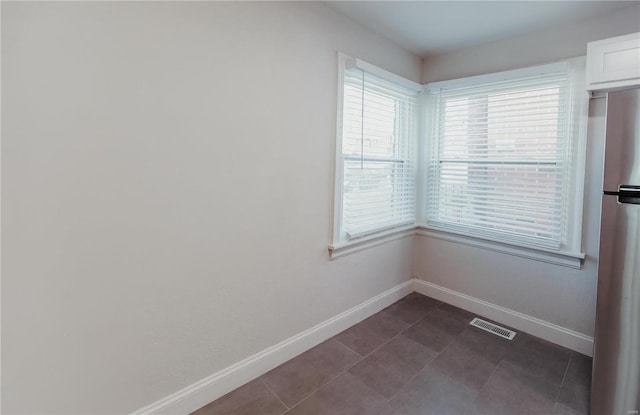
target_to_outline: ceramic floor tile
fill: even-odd
[[[359,361],[361,357],[335,339],[330,339],[274,369],[262,376],[262,380],[287,406],[291,407],[344,371]]]
[[[424,318],[412,326],[402,334],[409,338],[439,353],[453,341],[455,337],[455,334],[450,334],[441,328],[434,324],[430,313],[429,318]]]
[[[544,340],[525,333],[519,333],[512,349],[512,356],[506,356],[516,364],[524,360],[533,361],[536,363],[541,363],[547,366],[554,366],[556,372],[564,374],[567,365],[572,352],[567,349]]]
[[[482,388],[474,405],[474,414],[491,415],[551,415],[554,405],[555,397],[549,398],[544,388],[535,382],[531,381],[528,374],[519,367],[503,360]]]
[[[375,413],[386,401],[383,397],[368,387],[355,377],[347,373],[345,373],[316,392],[289,411],[286,415],[366,415]]]
[[[475,315],[447,304],[413,293],[391,306],[231,393],[196,411],[195,415],[276,415],[288,410],[288,415],[411,415],[442,414],[481,415],[588,415],[591,359],[525,333],[518,333],[512,342],[468,325]]]
[[[416,293],[413,293],[385,309],[384,311],[405,322],[411,324],[415,323],[423,317],[430,311],[442,304],[438,301]]]
[[[342,343],[362,356],[367,355],[398,334],[407,328],[409,324],[385,312],[379,312],[334,337]]]
[[[427,366],[377,413],[381,415],[462,415],[469,414],[472,408],[472,404],[478,393],[455,381],[433,368]]]
[[[537,391],[547,399],[556,400],[571,354],[569,350],[524,333],[519,333],[520,338],[514,344],[505,358],[505,362],[509,363],[508,367],[513,373],[518,373],[521,381]]]
[[[349,370],[349,373],[355,376],[368,386],[389,400],[392,396],[430,361],[437,356],[436,352],[400,334]]]
[[[469,320],[476,316],[475,314],[468,311],[452,305],[450,304],[445,303],[441,303],[439,307],[440,310],[455,315],[464,319]]]
[[[267,387],[259,380],[254,380],[237,389],[192,413],[191,415],[246,415],[250,414],[273,415],[282,415],[287,409]]]
[[[558,403],[563,405],[575,411],[580,414],[589,414],[591,378],[592,359],[586,356],[574,352],[571,357],[567,371],[560,392],[558,399]]]
[[[507,352],[509,346],[508,341],[470,326],[454,340],[451,345],[444,350],[431,365],[453,379],[474,390],[479,390],[485,383]]]
[[[443,304],[429,313],[428,320],[434,325],[451,335],[456,335],[460,333],[469,326],[469,324],[476,315],[473,314],[453,306],[447,304]]]
[[[553,410],[552,414],[555,415],[581,415],[580,413],[573,410],[559,403],[556,403]]]

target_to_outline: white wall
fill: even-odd
[[[567,25],[559,26],[506,39],[425,59],[422,76],[422,83],[452,79],[547,63],[568,58],[586,55],[586,43],[592,41],[640,31],[640,5],[635,5],[615,10],[614,12]]]
[[[582,270],[577,270],[421,236],[416,238],[414,267],[417,277],[480,299],[530,315],[590,336],[593,335],[599,230],[600,196],[602,181],[602,156],[604,140],[605,99],[591,99],[590,106],[582,249],[588,255]],[[586,54],[587,41],[640,31],[640,6],[633,6],[599,18],[573,25],[539,32],[427,59],[423,68],[423,82],[469,76],[533,65]]]
[[[330,262],[326,248],[330,240],[338,49],[418,82],[422,60],[317,3],[172,3],[130,2],[2,3],[2,413],[123,413],[135,410],[314,325],[412,277],[412,240],[408,238]]]
[[[600,191],[602,184],[602,158],[603,154],[605,99],[591,99],[588,141],[587,162],[588,168],[586,180],[585,207],[583,222],[583,251],[588,255],[581,270],[546,263],[423,236],[416,236],[414,269],[417,277],[436,284],[576,331],[592,337],[594,323],[600,204]]]

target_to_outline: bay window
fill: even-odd
[[[580,248],[580,225],[573,222],[573,216],[581,217],[583,184],[579,175],[584,150],[580,134],[582,117],[587,96],[578,68],[585,66],[581,59],[537,67],[456,81],[441,82],[428,85],[429,136],[427,143],[425,201],[426,225],[436,229],[526,247],[533,247],[555,251],[577,252]]]
[[[332,254],[346,246],[355,245],[412,230],[442,234],[521,249],[552,255],[566,256],[578,261],[585,256],[580,254],[587,95],[583,85],[584,59],[579,58],[552,64],[450,81],[437,82],[422,86],[355,59],[340,54],[340,73],[336,159],[336,184]]]

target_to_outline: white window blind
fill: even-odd
[[[432,130],[428,156],[428,179],[426,196],[427,222],[429,226],[473,236],[528,246],[557,250],[566,249],[571,223],[577,154],[574,148],[577,129],[575,123],[577,108],[569,65],[559,65],[554,71],[463,86],[444,87],[431,91]]]
[[[416,92],[384,79],[358,68],[351,68],[344,71],[342,134],[342,210],[341,226],[343,238],[348,240],[406,224],[412,224],[415,220],[415,165],[414,161],[415,111]]]

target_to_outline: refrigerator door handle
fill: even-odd
[[[611,195],[618,196],[618,202],[628,204],[640,204],[640,186],[630,185],[619,185],[619,192],[605,191],[604,192],[605,195]]]

